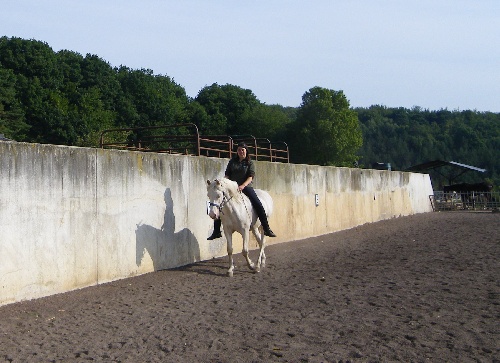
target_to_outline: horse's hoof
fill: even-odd
[[[233,277],[233,271],[228,271],[227,275],[228,273],[228,277]]]

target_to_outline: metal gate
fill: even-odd
[[[289,163],[289,151],[288,146],[284,141],[272,142],[265,138],[256,138],[251,135],[213,135],[203,136],[199,134],[197,126],[191,123],[170,125],[134,128],[109,129],[102,132],[100,138],[100,148],[122,149],[134,151],[151,152],[229,158],[236,155],[237,144],[243,140],[248,146],[249,153],[253,160]]]
[[[452,192],[446,193],[442,191],[434,191],[434,194],[429,196],[432,205],[433,211],[451,211],[458,210],[481,211],[500,211],[500,192],[468,192],[462,193]]]

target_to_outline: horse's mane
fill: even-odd
[[[218,179],[219,183],[220,182],[222,188],[225,189],[230,197],[235,197],[239,196],[238,185],[236,182],[226,178]],[[240,198],[235,198],[235,201],[238,202],[242,199]]]

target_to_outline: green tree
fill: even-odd
[[[84,60],[83,56],[75,52],[65,50],[61,50],[56,54],[58,67],[62,75],[62,83],[58,90],[64,93],[69,102],[73,105],[77,104],[81,95],[81,90],[84,89],[83,84],[83,77],[81,67]]]
[[[311,164],[345,166],[351,166],[358,158],[357,153],[362,144],[362,136],[357,114],[349,108],[349,103],[342,91],[336,91],[314,86],[302,96],[302,103],[297,113],[297,120],[290,124],[289,137],[291,141],[292,149],[290,157],[293,162]]]
[[[77,136],[76,145],[80,146],[97,147],[99,144],[100,135],[103,130],[114,128],[114,121],[116,117],[115,112],[104,108],[104,104],[101,99],[100,90],[96,87],[92,87],[92,88],[85,90],[78,103],[78,113],[74,115],[73,119],[76,127],[77,127]]]
[[[128,119],[123,119],[120,123],[136,127],[141,127],[161,125],[168,125],[187,122],[187,109],[189,101],[184,89],[167,76],[158,75],[154,75],[152,71],[147,69],[133,70],[123,66],[118,69],[118,79],[124,94],[120,104],[122,108],[126,113]]]
[[[204,107],[208,117],[206,124],[197,125],[200,129],[202,133],[209,134],[228,135],[241,134],[241,125],[243,121],[243,115],[259,105],[260,103],[251,90],[228,84],[221,86],[215,83],[210,86],[205,87],[200,91],[195,99],[198,103]]]
[[[8,38],[4,36],[0,40],[0,61],[3,67],[11,70],[17,75],[22,74],[28,78],[37,77],[43,88],[56,88],[61,85],[62,75],[58,66],[56,55],[47,43],[34,40],[24,40],[16,37]]]
[[[291,121],[281,106],[275,105],[270,105],[261,104],[247,109],[241,116],[239,127],[236,133],[243,134],[249,134],[259,138],[265,138],[276,141],[282,141],[286,127]]]
[[[11,69],[3,69],[0,63],[0,134],[4,134],[7,137],[19,141],[26,141],[26,134],[29,129],[29,125],[25,121],[25,116],[20,103],[17,98],[15,86],[16,82],[16,77]]]
[[[211,130],[204,129],[201,127],[206,127],[209,123],[209,117],[204,107],[195,100],[190,100],[187,110],[187,118],[190,122],[195,124],[198,128],[198,132],[202,135],[209,135],[209,134],[213,135],[214,133],[211,132]]]

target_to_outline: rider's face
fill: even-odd
[[[247,154],[247,152],[246,148],[242,147],[238,147],[237,152],[238,155],[240,159],[242,159],[246,158]]]

